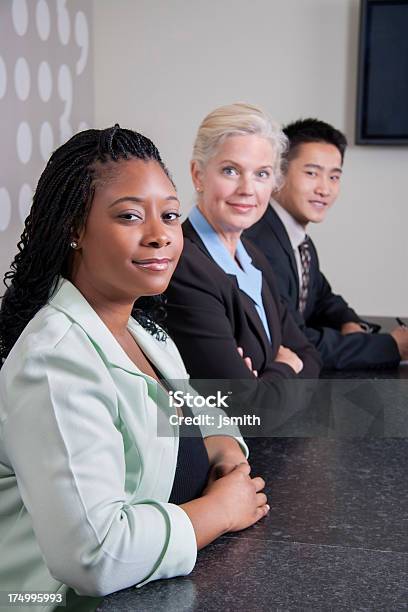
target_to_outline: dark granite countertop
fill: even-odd
[[[350,378],[378,379],[382,403],[390,413],[395,409],[398,414],[391,427],[381,427],[360,437],[332,436],[329,429],[318,437],[253,438],[248,440],[253,474],[262,475],[267,483],[266,490],[271,508],[270,515],[253,527],[239,533],[226,535],[199,553],[195,569],[189,576],[150,583],[140,589],[131,588],[106,597],[98,609],[102,612],[245,611],[385,611],[408,610],[408,381],[408,365],[393,371],[359,372]],[[328,373],[327,378],[344,379],[342,374]]]
[[[240,533],[226,535],[199,553],[196,567],[190,576],[148,584],[140,589],[128,589],[105,598],[99,609],[104,612],[124,612],[128,610],[164,612],[225,610],[238,611],[279,610],[283,611],[408,610],[408,439],[369,440],[289,439],[258,439],[250,441],[253,473],[264,475],[271,510],[269,516],[253,527]]]

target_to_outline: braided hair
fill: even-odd
[[[111,163],[132,158],[157,161],[167,175],[171,179],[156,147],[149,139],[138,133],[116,126],[103,130],[91,129],[78,133],[53,153],[40,178],[33,199],[32,207],[17,247],[18,251],[3,281],[7,288],[2,301],[0,313],[0,367],[26,325],[47,302],[60,276],[68,277],[72,250],[70,246],[73,232],[81,229],[85,223],[93,200],[96,180],[103,179],[104,165],[107,170]],[[164,309],[161,296],[141,297],[134,306],[132,314],[149,332],[161,341],[167,337],[155,322],[164,318]]]

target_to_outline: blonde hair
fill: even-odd
[[[230,136],[255,135],[265,138],[270,142],[276,154],[273,167],[276,184],[279,188],[282,177],[282,157],[288,146],[288,141],[278,123],[274,122],[261,108],[245,103],[235,103],[217,108],[206,116],[199,127],[193,148],[192,161],[196,161],[200,167],[204,168],[209,159],[215,155],[219,146]]]

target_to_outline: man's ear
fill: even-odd
[[[192,180],[196,191],[198,192],[202,192],[203,190],[202,177],[202,171],[199,164],[196,160],[192,160],[190,164],[190,168]]]

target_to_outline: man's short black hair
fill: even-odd
[[[288,162],[295,157],[297,149],[300,145],[306,143],[321,142],[334,145],[340,151],[342,163],[344,158],[344,154],[347,146],[347,141],[344,134],[329,124],[314,118],[309,118],[296,121],[285,126],[283,130],[289,141],[289,145],[286,157]]]

